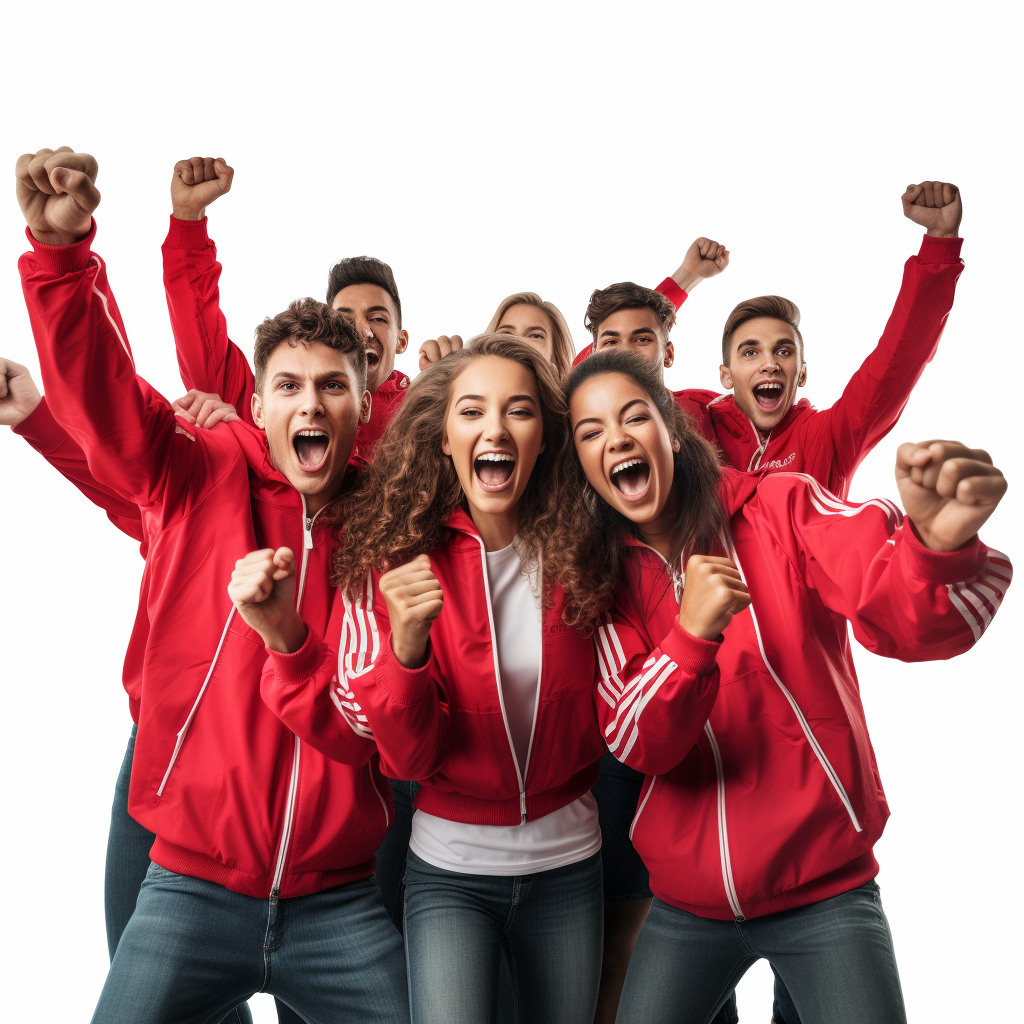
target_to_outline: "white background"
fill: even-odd
[[[234,191],[211,208],[210,228],[225,266],[221,299],[234,337],[248,351],[254,325],[301,294],[323,295],[329,264],[343,255],[373,253],[394,265],[414,347],[440,332],[479,332],[504,294],[529,288],[560,305],[582,346],[582,314],[591,289],[629,277],[652,285],[671,272],[698,233],[727,242],[734,258],[726,274],[698,288],[680,315],[670,386],[716,387],[721,325],[734,303],[751,295],[778,291],[801,305],[812,401],[827,407],[878,338],[921,232],[902,218],[899,196],[908,182],[937,177],[958,183],[964,196],[965,269],[941,347],[897,427],[860,469],[851,496],[897,495],[891,469],[898,441],[940,436],[988,447],[1012,489],[982,536],[1021,561],[1011,524],[1020,522],[1020,98],[1015,68],[1020,25],[983,4],[706,5],[618,3],[165,5],[56,3],[4,15],[2,164],[12,168],[20,152],[68,143],[98,156],[102,196],[96,249],[105,257],[141,373],[172,398],[181,390],[162,291],[160,259],[172,163],[191,154],[223,155],[237,168]],[[142,563],[134,546],[18,438],[0,431],[4,730],[1,752],[5,926],[0,937],[4,1019],[87,1020],[106,974],[101,883],[109,804],[130,724],[119,668],[132,623]],[[1020,1014],[1018,900],[1020,668],[1010,645],[1020,630],[1018,595],[1013,592],[978,649],[950,663],[908,666],[857,653],[865,703],[893,817],[877,850],[910,1020],[1007,1019]],[[12,181],[0,211],[2,352],[38,370],[15,265],[25,244]],[[764,1024],[770,1015],[770,971],[760,963],[739,986],[742,1020]],[[275,1017],[266,996],[253,1001],[259,1021]]]

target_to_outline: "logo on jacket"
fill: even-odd
[[[793,463],[796,458],[796,453],[792,453],[784,459],[775,459],[763,464],[759,468],[763,470],[772,470],[781,469]]]

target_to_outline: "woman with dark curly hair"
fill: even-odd
[[[579,598],[567,620],[583,623],[604,612],[595,641],[599,666],[596,705],[610,752],[647,775],[631,838],[648,866],[655,898],[630,963],[617,1020],[622,1024],[708,1021],[753,961],[767,957],[784,981],[803,1020],[901,1022],[906,1019],[888,925],[880,901],[872,848],[889,816],[864,718],[847,632],[876,653],[907,661],[946,659],[969,649],[991,621],[1012,575],[1008,559],[980,543],[976,534],[1003,495],[1007,483],[986,454],[949,441],[902,445],[895,471],[907,518],[889,501],[847,504],[805,474],[750,475],[718,467],[715,455],[665,389],[657,368],[633,354],[600,352],[573,371],[566,384],[575,452],[567,461],[568,487],[559,508],[562,558],[578,566],[566,585]]]

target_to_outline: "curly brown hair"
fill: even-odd
[[[726,519],[718,493],[720,462],[715,448],[697,431],[688,415],[679,407],[661,379],[660,368],[636,354],[619,350],[599,351],[573,369],[564,385],[567,406],[584,382],[605,374],[621,374],[645,390],[679,448],[674,455],[673,486],[680,502],[674,529],[670,564],[684,554],[706,553],[712,548]],[[585,628],[610,607],[615,589],[622,579],[625,530],[640,539],[640,529],[601,498],[587,480],[573,444],[562,454],[566,464],[559,473],[565,487],[554,532],[557,542],[545,568],[559,577],[569,599],[564,617],[567,625]]]
[[[371,568],[380,571],[403,564],[445,541],[447,520],[465,499],[453,462],[442,451],[441,442],[454,381],[471,361],[488,355],[510,360],[527,368],[537,383],[545,445],[520,500],[518,537],[524,548],[524,562],[544,558],[546,581],[550,581],[547,564],[556,509],[565,486],[559,475],[567,464],[562,456],[569,443],[565,402],[553,367],[535,348],[506,334],[481,335],[421,373],[409,388],[400,409],[381,438],[373,462],[333,514],[341,528],[342,542],[334,557],[333,583],[354,597]]]

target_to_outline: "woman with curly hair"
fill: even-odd
[[[584,623],[604,612],[595,642],[599,664],[596,704],[610,752],[647,776],[631,835],[649,870],[655,898],[631,960],[617,1018],[620,1024],[708,1021],[752,963],[764,956],[782,977],[803,1020],[903,1022],[906,1018],[888,924],[881,906],[872,848],[889,816],[864,718],[847,632],[876,653],[907,661],[946,659],[969,649],[992,619],[1011,577],[1008,559],[980,543],[976,534],[1005,492],[1006,482],[986,454],[949,441],[902,445],[895,471],[907,518],[884,499],[851,506],[804,474],[749,475],[718,467],[716,457],[666,391],[656,366],[626,352],[597,353],[571,373],[566,384],[575,452],[567,461],[559,557],[578,566],[566,584],[581,599],[567,619]]]

